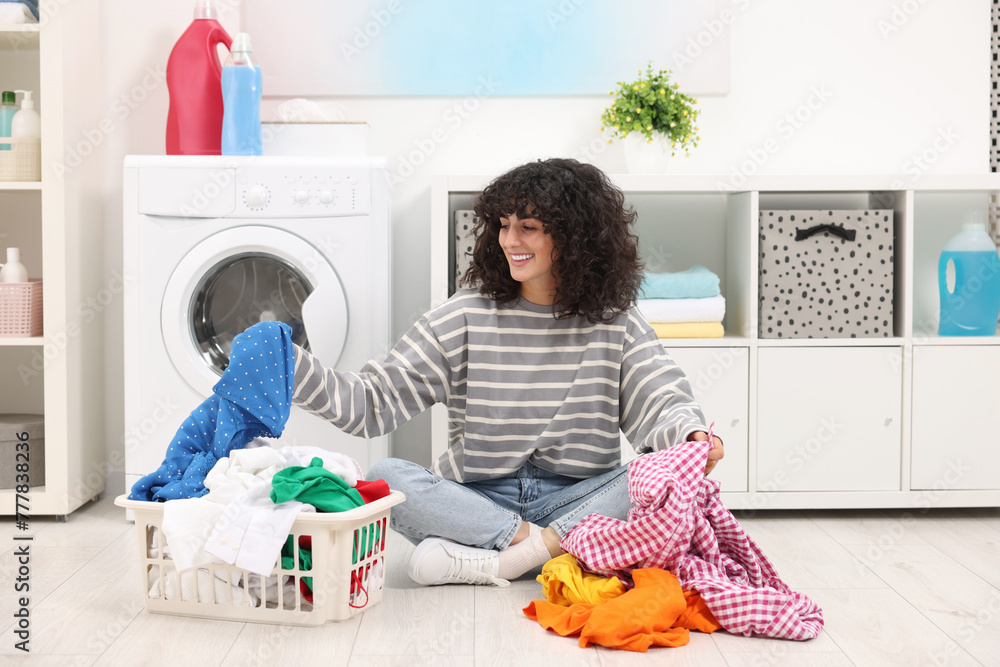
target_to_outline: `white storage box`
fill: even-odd
[[[368,156],[369,134],[369,125],[365,122],[339,121],[264,121],[262,127],[263,156],[362,156]]]
[[[5,150],[0,150],[0,181],[6,182],[17,181],[41,181],[41,161],[40,140],[36,138],[19,138],[1,137],[0,146]]]
[[[294,550],[290,567],[282,567],[280,560],[274,572],[279,583],[271,587],[262,586],[260,576],[230,565],[212,564],[178,573],[171,558],[162,527],[164,503],[133,501],[122,495],[114,502],[134,513],[140,568],[140,585],[146,609],[151,612],[248,622],[312,626],[347,619],[381,601],[385,579],[387,531],[390,507],[405,501],[404,493],[393,491],[390,495],[350,511],[331,513],[301,513],[293,524],[290,533]],[[303,561],[303,551],[308,546],[312,563]],[[303,583],[311,590],[311,603],[304,594]]]

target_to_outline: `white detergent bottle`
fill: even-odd
[[[38,112],[34,110],[34,104],[31,91],[17,90],[14,92],[19,92],[23,94],[21,109],[15,113],[11,121],[11,137],[27,139],[30,138],[40,138],[41,126],[41,121]]]
[[[0,283],[21,283],[28,282],[28,276],[26,267],[20,261],[20,252],[19,248],[9,247],[6,253],[7,260],[5,264],[0,264]]]

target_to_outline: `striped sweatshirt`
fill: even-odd
[[[474,290],[462,290],[414,323],[382,362],[370,361],[358,374],[324,368],[310,353],[297,347],[293,404],[319,415],[353,436],[370,437],[387,433],[435,403],[444,403],[448,408],[449,448],[433,465],[434,473],[458,483],[507,476],[529,462],[556,474],[583,479],[605,473],[620,466],[620,430],[639,453],[659,450],[684,441],[693,430],[708,431],[685,375],[664,350],[653,329],[634,307],[608,323],[590,323],[582,316],[556,320],[552,306],[535,305],[522,299],[512,304],[500,304]]]

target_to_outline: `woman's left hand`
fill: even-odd
[[[717,464],[724,456],[724,449],[721,439],[713,435],[712,439],[713,447],[708,453],[708,458],[705,473],[706,476],[710,474]],[[709,441],[708,434],[702,431],[695,431],[688,436],[688,441]]]

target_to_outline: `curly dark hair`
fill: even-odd
[[[561,306],[556,318],[584,315],[591,323],[611,321],[616,314],[626,312],[634,303],[641,284],[643,266],[639,259],[636,236],[631,229],[636,217],[634,209],[626,205],[624,195],[599,168],[573,159],[553,158],[521,165],[496,178],[477,196],[474,206],[477,221],[473,231],[475,242],[471,265],[462,278],[461,284],[479,288],[482,294],[502,303],[512,302],[519,297],[520,283],[512,278],[507,260],[499,242],[500,218],[516,214],[519,219],[533,218],[541,222],[543,230],[551,235],[554,245],[553,270],[557,283],[556,302]]]

